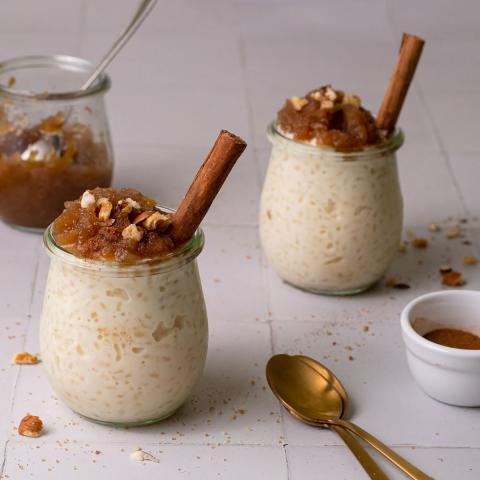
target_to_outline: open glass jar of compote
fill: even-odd
[[[401,238],[403,207],[396,162],[396,150],[403,144],[403,134],[399,130],[386,137],[376,129],[372,115],[362,108],[358,97],[324,86],[302,97],[291,97],[267,131],[272,145],[271,157],[261,197],[260,218],[260,233],[262,245],[270,263],[284,281],[303,289],[317,293],[343,295],[358,293],[367,289],[379,280],[386,271],[398,251]]]
[[[66,209],[46,231],[44,237],[46,250],[51,258],[40,328],[40,341],[42,360],[52,387],[72,410],[94,421],[107,424],[128,426],[149,424],[170,416],[184,403],[203,371],[208,346],[208,322],[196,259],[203,247],[204,237],[200,229],[183,245],[175,247],[167,233],[170,214],[166,208],[157,208],[154,201],[131,189],[96,189],[85,192],[81,199],[66,204]]]
[[[77,197],[86,189],[110,185],[113,167],[113,156],[108,123],[105,109],[104,96],[110,86],[110,79],[104,74],[90,87],[84,91],[78,90],[94,68],[89,62],[75,57],[56,55],[20,57],[0,63],[0,218],[11,225],[27,229],[44,229],[62,210],[65,201]]]

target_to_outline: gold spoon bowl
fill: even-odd
[[[356,425],[342,418],[348,407],[348,394],[340,382],[328,368],[311,358],[303,356],[291,356],[282,354],[273,356],[269,361],[266,368],[267,380],[273,392],[288,411],[299,420],[313,426],[325,426],[337,430],[345,429],[356,435],[368,443],[411,478],[415,480],[431,480],[431,478],[370,434]],[[386,477],[375,477],[371,478],[388,478]]]

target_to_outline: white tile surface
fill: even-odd
[[[353,456],[343,447],[314,448],[310,447],[288,447],[287,451],[291,480],[313,480],[334,478],[339,480],[364,479],[368,478]],[[423,469],[430,475],[437,479],[452,479],[473,480],[478,478],[480,470],[480,451],[476,449],[420,448],[396,448],[396,452]],[[407,477],[377,456],[375,457],[391,480],[396,479],[400,480]]]
[[[210,352],[204,378],[185,407],[170,420],[144,429],[110,429],[86,422],[68,410],[52,393],[41,365],[24,367],[10,366],[10,357],[19,350],[37,351],[39,319],[48,264],[39,237],[21,233],[0,223],[0,390],[0,479],[152,478],[334,480],[366,477],[334,433],[303,426],[283,413],[264,380],[264,366],[272,352],[303,352],[322,360],[337,373],[349,391],[353,406],[350,417],[436,478],[478,479],[480,472],[480,434],[477,409],[452,408],[433,401],[419,390],[408,372],[397,319],[403,306],[417,295],[441,288],[438,267],[446,262],[463,272],[469,288],[480,289],[480,266],[464,267],[461,261],[466,254],[480,255],[480,216],[478,187],[480,152],[477,113],[480,109],[478,1],[468,0],[460,4],[446,0],[341,0],[337,2],[305,0],[160,0],[152,16],[109,69],[114,84],[107,97],[116,155],[115,184],[135,186],[168,205],[177,205],[221,127],[245,137],[249,145],[205,220],[206,245],[199,261],[210,321]],[[380,103],[403,30],[425,36],[428,44],[400,120],[407,139],[399,154],[399,168],[405,205],[405,227],[430,240],[427,250],[411,250],[397,257],[386,276],[410,284],[410,290],[393,290],[380,283],[374,290],[354,298],[321,298],[284,285],[270,269],[261,253],[256,226],[259,194],[270,151],[264,130],[286,98],[328,82],[361,95],[365,105],[375,111]],[[97,61],[128,22],[136,3],[130,0],[44,0],[8,0],[0,3],[0,58],[39,53],[68,53]],[[29,410],[45,419],[46,435],[36,440],[20,438],[15,431],[19,420]],[[129,453],[138,446],[159,456],[160,464],[139,464],[130,460]],[[465,217],[463,238],[447,241],[444,229]],[[434,235],[425,229],[430,222],[442,224],[442,232]],[[383,463],[391,479],[402,476]]]
[[[76,442],[72,439],[66,439],[55,444],[47,443],[38,448],[31,442],[13,442],[8,445],[7,460],[4,470],[4,477],[12,480],[35,479],[60,479],[83,480],[87,478],[114,478],[118,480],[139,480],[147,478],[188,479],[205,480],[205,471],[209,472],[209,478],[226,478],[234,480],[245,479],[245,471],[248,471],[248,478],[252,480],[262,480],[269,477],[282,480],[287,478],[282,447],[255,447],[249,446],[241,447],[231,446],[213,447],[197,445],[187,445],[180,447],[169,445],[163,446],[142,444],[142,448],[156,457],[160,462],[138,462],[129,458],[131,452],[138,448],[138,444],[107,444]]]

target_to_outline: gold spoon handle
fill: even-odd
[[[433,480],[432,478],[410,463],[387,446],[372,435],[353,423],[340,419],[330,419],[326,421],[330,425],[336,425],[344,428],[359,436],[361,438],[382,454],[412,479],[415,480]]]
[[[389,480],[387,476],[380,467],[350,432],[341,427],[335,425],[331,425],[331,429],[339,435],[350,450],[357,459],[371,479],[376,480]]]

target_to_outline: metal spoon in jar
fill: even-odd
[[[136,11],[130,23],[122,34],[115,42],[99,63],[86,82],[82,85],[81,90],[86,90],[94,83],[137,30],[152,10],[158,0],[143,0]],[[35,142],[31,144],[22,152],[21,157],[24,160],[35,159],[35,161],[40,161],[45,160],[49,152],[53,151],[61,157],[64,143],[63,138],[59,135],[55,134],[48,136],[44,136]],[[66,124],[72,112],[72,108],[68,108],[65,114],[63,123]]]
[[[342,385],[332,372],[323,365],[313,359],[303,356],[291,356],[283,354],[273,356],[269,361],[266,368],[267,379],[270,387],[285,408],[294,416],[301,421],[310,425],[318,427],[322,426],[332,428],[338,433],[340,428],[355,434],[368,443],[411,478],[415,480],[433,480],[428,476],[373,436],[353,423],[342,419],[346,411],[348,403],[348,397]],[[363,461],[361,456],[355,454],[371,478],[387,478],[377,465],[369,458],[376,468],[377,472],[370,472],[371,464]]]

